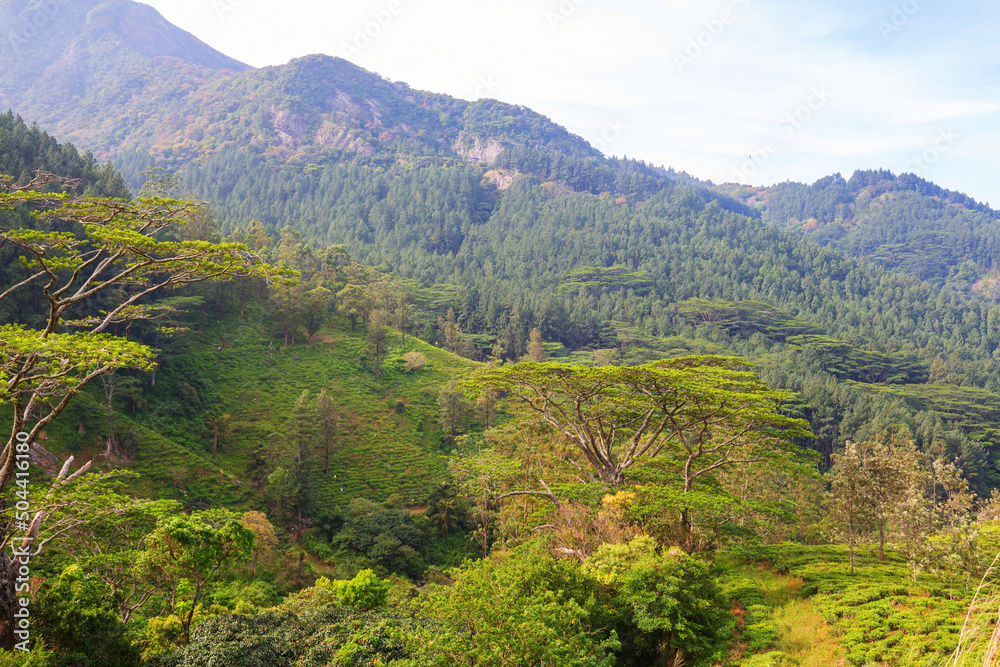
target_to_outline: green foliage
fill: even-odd
[[[252,616],[238,615],[223,615],[210,618],[193,630],[190,644],[182,650],[183,666],[202,667],[224,664],[251,667],[291,667],[297,663],[296,639],[301,635],[294,616],[277,612],[268,612]]]
[[[849,574],[843,547],[806,547],[799,544],[767,547],[767,558],[780,558],[791,574],[805,581],[803,589],[836,632],[850,664],[859,666],[868,663],[935,665],[954,651],[967,601],[949,600],[937,581],[924,579],[921,585],[914,587],[904,557],[891,553],[886,563],[871,562],[859,564],[855,577]]]
[[[343,517],[343,527],[332,538],[332,545],[347,554],[363,557],[366,561],[388,572],[397,572],[414,578],[422,573],[424,563],[421,554],[425,539],[423,533],[417,528],[409,511],[378,506],[374,503],[358,499],[352,502]]]
[[[43,586],[33,604],[32,623],[33,636],[54,653],[46,664],[56,667],[97,667],[111,661],[123,667],[139,666],[139,651],[133,644],[124,624],[119,619],[113,594],[97,577],[85,574],[79,566],[69,566],[55,581]],[[31,659],[42,660],[40,655]]]
[[[829,244],[848,255],[865,257],[894,270],[953,285],[965,291],[990,266],[989,257],[997,242],[1000,228],[996,211],[964,194],[942,188],[912,174],[895,175],[887,170],[857,170],[847,182],[837,173],[810,184],[784,183],[768,188],[733,193],[748,203],[759,202],[765,220],[803,235],[822,244]],[[972,265],[972,280],[955,281],[956,270],[964,261]]]
[[[24,652],[17,650],[0,652],[0,667],[54,667],[54,653],[46,648],[43,642],[36,641],[29,652]]]
[[[770,618],[771,614],[770,608],[764,605],[752,605],[747,609],[742,636],[747,645],[749,651],[758,652],[774,645],[779,636],[779,631]]]
[[[138,556],[136,566],[141,575],[171,598],[177,598],[184,603],[181,616],[185,642],[189,640],[192,621],[199,603],[206,593],[206,587],[217,575],[220,569],[250,557],[255,539],[254,533],[243,526],[238,515],[224,510],[210,510],[201,512],[161,519],[154,530],[145,538],[145,550]]]
[[[557,289],[561,292],[577,292],[586,293],[597,296],[609,291],[624,290],[632,290],[638,293],[645,293],[652,287],[652,281],[645,272],[629,272],[625,266],[613,266],[611,267],[580,267],[569,272],[564,281]]]
[[[447,587],[435,587],[423,602],[425,613],[447,625],[425,639],[425,651],[444,663],[491,666],[535,664],[584,665],[614,665],[613,653],[620,645],[615,634],[604,627],[605,613],[598,601],[597,581],[583,573],[577,565],[536,553],[512,555],[476,563],[451,573],[455,583]]]
[[[332,582],[322,576],[316,583],[316,588],[328,590],[334,594],[341,603],[362,611],[385,609],[390,587],[390,583],[386,580],[381,580],[369,569],[361,570],[352,580]]]
[[[696,478],[740,458],[792,455],[799,449],[788,441],[808,435],[804,421],[787,418],[778,411],[778,405],[787,395],[771,391],[751,373],[737,369],[745,365],[743,359],[707,356],[678,358],[632,367],[605,366],[590,368],[566,364],[529,362],[482,370],[467,385],[475,389],[510,393],[519,404],[552,426],[578,448],[602,481],[622,485],[627,470],[644,458],[654,458],[663,450],[675,453],[683,470],[684,491],[689,492]],[[756,457],[748,451],[757,446]]]
[[[720,657],[733,629],[732,617],[713,579],[705,565],[676,548],[660,554],[653,539],[638,538],[627,544],[604,544],[583,564],[583,570],[591,574],[611,591],[611,607],[618,636],[622,643],[618,665],[646,665],[661,662],[669,665],[680,655],[687,665],[709,665]]]

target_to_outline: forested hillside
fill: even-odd
[[[0,116],[0,418],[11,434],[0,460],[0,540],[30,550],[30,600],[18,596],[19,552],[0,553],[0,665],[158,667],[195,665],[640,666],[939,665],[953,655],[973,663],[989,652],[999,586],[993,573],[1000,532],[1000,311],[994,285],[997,213],[986,205],[908,174],[872,171],[762,189],[706,183],[672,169],[605,155],[531,109],[490,100],[467,101],[411,89],[336,58],[310,55],[280,67],[248,69],[166,23],[150,8],[123,0],[89,0],[48,13],[42,4],[0,1],[0,20],[50,22],[48,34],[5,44],[1,99],[117,164],[123,173],[9,113]],[[30,608],[30,654],[13,650]]]
[[[849,256],[866,258],[891,270],[906,273],[967,294],[975,292],[994,298],[997,278],[994,269],[1000,235],[1000,212],[961,193],[945,189],[912,174],[895,175],[887,170],[858,170],[847,181],[838,173],[811,184],[783,183],[765,189],[728,184],[715,188],[758,209],[766,221],[824,245],[828,245]]]
[[[537,327],[544,339],[573,350],[616,348],[624,359],[643,360],[690,350],[712,349],[736,351],[755,360],[776,385],[802,392],[802,412],[813,420],[817,448],[829,455],[835,446],[903,414],[924,445],[946,440],[985,493],[994,474],[990,459],[999,403],[995,351],[1000,340],[1000,308],[970,290],[933,282],[841,254],[748,215],[749,210],[694,183],[652,172],[633,162],[613,163],[617,176],[600,195],[570,188],[557,176],[523,176],[501,191],[481,166],[377,167],[359,159],[312,170],[263,168],[246,158],[189,168],[188,183],[213,202],[225,229],[245,228],[254,220],[273,225],[288,219],[303,238],[318,244],[345,244],[356,257],[426,285],[449,284],[456,290],[452,305],[462,332],[473,334],[480,353],[514,360],[525,354],[529,331]],[[599,179],[600,169],[594,167],[575,177]],[[955,248],[955,243],[934,243],[933,249]],[[790,330],[773,317],[797,322]],[[887,390],[887,384],[908,386],[907,390]]]

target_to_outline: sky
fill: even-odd
[[[1000,146],[1000,7],[996,0],[339,0],[145,0],[171,21],[224,53],[256,67],[283,64],[296,57],[317,53],[343,57],[388,79],[465,99],[492,98],[533,108],[608,154],[640,159],[714,181],[766,185],[789,180],[809,183],[837,171],[848,179],[855,169],[880,168],[910,172],[1000,208],[1000,182],[996,167]]]

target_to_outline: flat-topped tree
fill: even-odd
[[[605,366],[592,368],[556,363],[522,363],[482,371],[469,383],[470,387],[506,393],[570,440],[584,456],[598,479],[613,485],[624,484],[627,471],[641,461],[669,451],[677,461],[686,494],[697,479],[728,464],[760,462],[768,458],[794,455],[799,450],[792,440],[810,435],[806,421],[788,417],[780,413],[780,403],[790,396],[767,388],[752,372],[737,370],[747,364],[737,357],[689,356],[630,367]]]
[[[43,328],[35,329],[18,324],[0,325],[0,404],[11,405],[12,426],[8,441],[0,456],[0,546],[4,546],[19,532],[29,539],[35,536],[44,517],[36,515],[28,532],[17,530],[3,496],[14,477],[18,444],[24,450],[85,386],[102,375],[121,368],[152,370],[155,366],[153,349],[105,332],[110,324],[149,317],[149,308],[142,303],[155,293],[202,281],[254,276],[285,282],[292,272],[272,269],[239,244],[186,240],[178,232],[199,205],[160,197],[127,200],[76,196],[52,189],[72,191],[74,182],[43,174],[25,186],[15,187],[13,179],[0,176],[0,210],[27,206],[38,223],[34,228],[0,229],[0,245],[16,247],[30,276],[0,293],[0,302],[21,290],[39,289],[48,308]],[[4,621],[0,646],[12,647],[12,615],[15,611],[13,561],[8,550],[0,558],[0,581],[9,582],[0,588],[0,621]],[[108,309],[98,316],[70,322],[75,307],[91,303],[99,295]],[[72,323],[78,331],[64,331]]]

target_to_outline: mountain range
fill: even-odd
[[[393,82],[339,58],[313,54],[276,67],[253,68],[225,56],[165,20],[149,6],[125,0],[0,0],[0,20],[8,32],[0,44],[0,104],[115,165],[134,192],[150,165],[177,172],[189,192],[211,202],[221,233],[240,240],[256,222],[284,244],[318,248],[342,243],[355,258],[432,292],[415,327],[434,341],[438,318],[453,308],[470,355],[519,359],[532,328],[571,359],[613,347],[624,364],[688,352],[740,353],[751,359],[770,384],[800,393],[799,413],[811,420],[821,452],[898,417],[916,431],[922,447],[938,441],[987,481],[1000,420],[1000,307],[996,306],[1000,228],[996,210],[910,174],[873,170],[763,188],[704,182],[681,171],[603,155],[581,138],[526,107],[489,100],[466,101]],[[10,136],[25,132],[8,118]]]

